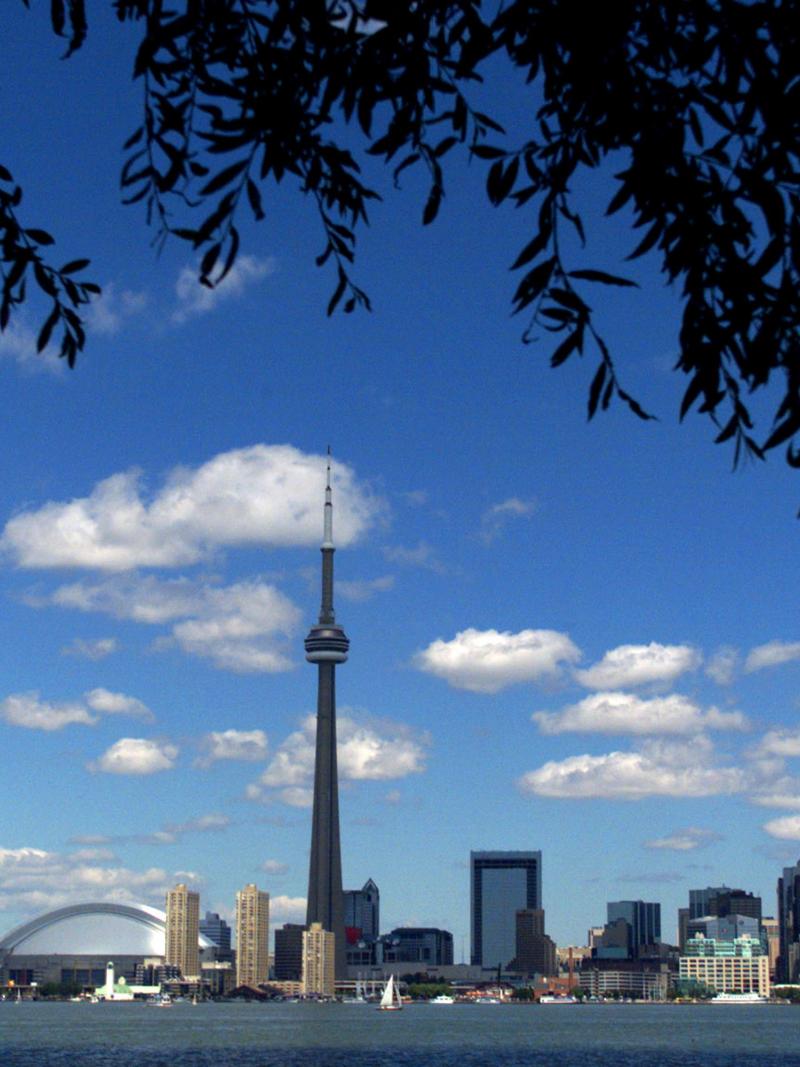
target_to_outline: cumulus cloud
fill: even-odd
[[[274,859],[266,859],[261,865],[260,869],[266,873],[275,876],[281,876],[289,872],[289,867],[287,864]]]
[[[32,328],[27,320],[18,313],[9,323],[4,331],[0,332],[0,359],[8,359],[18,364],[24,371],[34,372],[43,370],[58,374],[63,370],[63,363],[59,357],[57,347],[52,341],[40,354],[37,350],[37,342],[38,332]]]
[[[615,751],[601,756],[583,755],[572,756],[560,761],[549,761],[536,770],[527,773],[519,779],[518,785],[523,793],[556,798],[602,798],[635,800],[651,796],[697,797],[737,793],[747,788],[748,778],[741,769],[717,764],[713,761],[713,747],[706,738],[699,737],[685,743],[654,741],[644,743],[639,751]]]
[[[104,285],[102,293],[91,301],[86,310],[86,321],[90,332],[108,336],[114,336],[119,333],[125,320],[140,315],[147,305],[148,301],[146,293],[125,289],[118,290],[114,282]]]
[[[576,670],[574,674],[577,681],[588,689],[612,689],[658,682],[672,682],[680,675],[699,666],[702,658],[697,650],[685,645],[665,645],[652,642],[647,645],[624,645],[608,651],[600,661],[587,669]]]
[[[163,908],[165,892],[177,881],[178,872],[169,872],[159,866],[138,870],[107,864],[115,857],[106,850],[87,850],[59,853],[28,847],[9,849],[0,847],[0,895],[3,907],[32,915],[79,901],[91,900],[114,902],[128,902],[134,898]]]
[[[557,713],[537,712],[531,716],[543,734],[558,734],[568,732],[587,732],[640,735],[695,734],[704,729],[747,729],[748,723],[742,712],[723,712],[713,707],[703,712],[700,707],[686,697],[678,694],[647,699],[623,692],[604,692],[593,694]]]
[[[494,504],[484,512],[481,518],[480,538],[487,544],[493,542],[503,531],[510,520],[522,518],[530,518],[536,509],[536,502],[532,500],[524,500],[517,497],[511,497],[499,503]]]
[[[769,667],[776,666],[795,660],[800,659],[800,642],[788,642],[775,640],[756,647],[749,652],[745,660],[744,669],[748,673]]]
[[[0,702],[0,717],[10,725],[52,732],[73,724],[94,725],[98,720],[80,703],[51,703],[41,700],[38,692],[32,692],[10,695]]]
[[[764,824],[763,829],[771,836],[779,839],[788,840],[800,840],[800,814],[794,814],[781,817],[771,820]]]
[[[37,569],[65,567],[123,571],[143,566],[172,567],[208,559],[218,547],[252,545],[279,547],[317,544],[321,535],[320,503],[325,485],[325,459],[285,445],[256,445],[219,454],[197,468],[175,468],[159,491],[148,499],[138,470],[117,473],[98,483],[89,496],[65,502],[52,502],[14,516],[5,526],[0,545],[21,567]],[[343,463],[332,465],[336,489],[336,543],[346,545],[357,539],[378,518],[383,503],[358,484],[352,470]]]
[[[393,588],[395,580],[393,576],[389,575],[369,580],[347,580],[337,579],[336,586],[336,594],[346,600],[361,602],[371,599],[376,593],[389,591]]]
[[[113,575],[96,583],[81,581],[58,587],[49,599],[51,603],[88,612],[104,612],[116,617],[153,625],[171,622],[170,633],[159,638],[159,648],[174,644],[188,654],[210,659],[218,668],[240,672],[275,672],[290,669],[293,663],[289,655],[288,640],[294,635],[301,620],[301,613],[294,603],[274,586],[258,580],[244,581],[225,586],[185,578],[162,580],[152,575]]]
[[[339,777],[343,781],[368,780],[391,780],[422,772],[425,768],[426,750],[429,742],[427,737],[414,734],[407,726],[383,721],[360,723],[345,715],[339,717],[337,723],[337,756]],[[301,729],[290,734],[281,745],[257,782],[247,788],[248,799],[269,799],[272,795],[292,806],[305,807],[310,805],[313,795],[311,788],[314,770],[316,727],[316,716],[310,715],[303,722]]]
[[[98,714],[121,714],[152,720],[154,716],[144,703],[133,697],[98,688],[85,694],[85,704],[78,702],[53,703],[42,700],[37,691],[10,695],[0,702],[0,718],[12,725],[47,731],[56,731],[73,724],[94,725],[98,722]]]
[[[276,926],[286,923],[305,923],[307,903],[306,898],[300,897],[290,897],[286,895],[271,895],[270,902],[270,922]]]
[[[725,646],[718,649],[709,660],[705,667],[705,674],[720,685],[728,685],[732,682],[737,670],[739,659],[738,651],[734,648]]]
[[[89,764],[89,769],[111,774],[144,776],[171,769],[178,754],[178,748],[170,742],[138,738],[122,738],[109,747],[98,759]]]
[[[139,699],[120,693],[112,692],[104,688],[95,688],[86,694],[85,700],[91,709],[104,714],[118,714],[141,718],[147,721],[153,721],[155,717],[150,709]]]
[[[446,569],[438,557],[434,548],[426,541],[420,540],[416,547],[410,547],[398,545],[392,546],[384,546],[382,550],[385,559],[390,562],[406,566],[417,567],[428,570],[442,575]]]
[[[172,321],[177,324],[181,324],[191,317],[208,313],[214,310],[221,302],[241,297],[246,289],[274,272],[277,264],[273,258],[261,259],[251,255],[240,255],[226,276],[211,289],[200,283],[197,267],[185,266],[179,273],[175,288],[178,305],[172,315]]]
[[[559,675],[564,664],[579,660],[580,652],[566,634],[550,630],[525,630],[515,633],[470,628],[460,632],[450,641],[438,639],[414,657],[413,663],[418,669],[444,679],[453,687],[483,693],[495,693],[511,685],[553,679]]]
[[[800,756],[800,730],[780,728],[767,731],[756,748],[753,754],[756,758],[775,756],[781,758]]]
[[[62,654],[86,659],[97,662],[103,659],[117,651],[118,643],[115,638],[84,639],[76,637],[67,645],[62,648]]]
[[[654,850],[665,850],[683,852],[696,850],[722,839],[720,834],[712,830],[695,827],[689,827],[678,831],[665,837],[649,840],[644,843],[644,847]]]
[[[208,767],[218,761],[234,761],[257,762],[266,758],[268,747],[267,735],[263,730],[257,729],[248,731],[232,729],[222,731],[213,731],[205,735],[200,742],[203,753],[195,762],[197,766]]]

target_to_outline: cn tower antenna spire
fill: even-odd
[[[322,597],[318,623],[312,627],[305,641],[306,660],[318,666],[318,687],[314,790],[307,912],[307,923],[318,922],[335,936],[335,973],[338,980],[346,977],[346,961],[339,818],[335,686],[335,666],[347,660],[349,641],[341,626],[336,623],[333,604],[334,571],[333,514],[331,479],[331,451],[329,445],[328,450],[324,510],[322,553]]]

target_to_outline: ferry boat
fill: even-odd
[[[577,998],[571,995],[545,994],[539,998],[538,1003],[547,1005],[554,1004],[564,1005],[571,1004],[576,1004],[579,1002]]]
[[[455,997],[445,994],[441,994],[430,999],[429,1003],[437,1005],[449,1005],[455,1003]]]
[[[732,993],[726,992],[716,994],[709,1003],[716,1004],[765,1004],[769,1002],[767,998],[755,992]]]

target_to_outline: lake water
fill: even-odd
[[[800,1067],[800,1008],[777,1006],[622,1005],[538,1006],[411,1005],[399,1013],[380,1013],[371,1005],[209,1003],[193,1006],[187,1002],[164,1010],[137,1004],[7,1003],[0,1004],[0,1067],[278,1067],[476,1067],[483,1064],[505,1067],[571,1066],[598,1067]]]

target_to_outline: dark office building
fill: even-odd
[[[281,928],[275,930],[274,976],[277,981],[302,981],[303,942],[303,936],[306,926],[302,924],[286,924]]]
[[[505,967],[516,957],[516,912],[522,909],[538,909],[542,907],[542,862],[541,851],[477,851],[470,852],[471,879],[471,965],[490,968]]]
[[[395,929],[380,938],[377,943],[376,963],[403,963],[436,966],[448,966],[453,964],[453,935],[448,931],[436,928],[420,928],[407,927]]]
[[[800,976],[800,859],[795,866],[784,868],[782,875],[778,880],[777,891],[779,947],[779,955],[776,968],[776,977],[779,982],[796,982]]]
[[[645,947],[659,944],[661,940],[661,926],[660,903],[639,901],[608,902],[607,907],[607,924],[612,924],[622,920],[629,926],[628,952],[629,958],[636,958],[642,955]]]
[[[208,938],[215,946],[214,957],[221,962],[232,962],[233,954],[231,946],[231,929],[227,922],[216,913],[206,911],[204,919],[200,920],[199,925],[200,934]]]
[[[379,936],[380,927],[379,923],[380,915],[380,894],[377,886],[372,879],[368,879],[360,890],[348,890],[344,892],[344,923],[346,929],[358,931],[357,938],[374,939]]]
[[[545,914],[543,909],[519,909],[516,914],[516,957],[509,969],[529,976],[536,975],[554,975],[558,973],[555,944],[545,932]]]
[[[690,911],[690,920],[709,916],[741,915],[761,919],[762,915],[762,899],[741,889],[732,889],[725,886],[693,890],[689,891]]]

